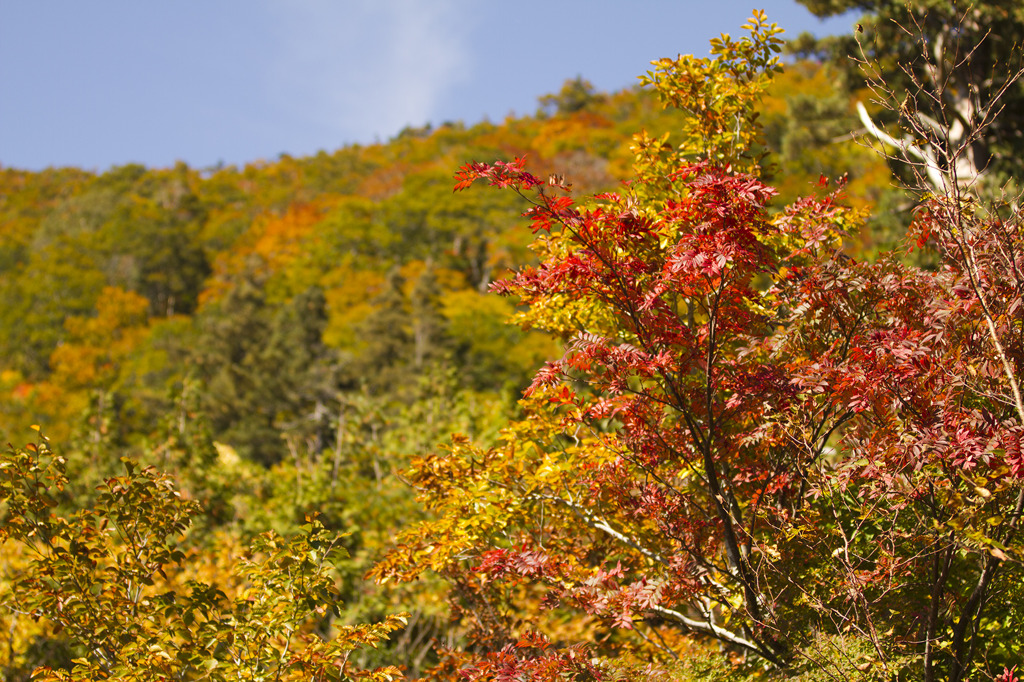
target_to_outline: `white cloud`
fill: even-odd
[[[388,137],[407,125],[420,125],[435,117],[440,104],[453,87],[469,77],[471,70],[467,37],[471,28],[466,0],[307,0],[271,1],[280,43],[270,48],[275,51],[273,71],[270,75],[271,96],[282,103],[293,117],[324,132],[337,136],[336,143],[372,140],[375,136]]]

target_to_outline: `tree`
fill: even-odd
[[[226,582],[210,584],[189,578],[189,565],[198,558],[181,542],[199,505],[183,498],[168,476],[124,459],[125,473],[104,482],[92,506],[72,514],[52,513],[67,482],[65,459],[53,452],[45,438],[22,449],[9,449],[0,460],[0,494],[4,511],[0,541],[24,543],[33,553],[29,567],[14,580],[13,594],[4,599],[3,607],[50,620],[71,642],[77,654],[68,669],[39,668],[31,678],[51,680],[155,680],[178,679],[242,680],[392,680],[400,672],[394,667],[362,672],[347,665],[350,654],[360,647],[375,646],[404,623],[404,616],[389,616],[379,624],[338,627],[323,637],[312,628],[340,615],[341,605],[331,568],[341,552],[338,537],[326,531],[316,519],[310,519],[296,538],[286,539],[269,532],[257,538],[234,568],[241,588],[232,600],[225,595]]]
[[[539,98],[542,111],[548,115],[570,115],[584,110],[589,106],[602,100],[602,96],[596,93],[593,84],[579,76],[573,79],[567,80],[557,94],[546,95]]]
[[[173,170],[161,172],[148,171],[131,190],[121,195],[119,204],[104,227],[108,263],[106,267],[108,279],[143,294],[150,301],[151,311],[155,317],[194,312],[200,291],[211,270],[200,236],[207,216],[195,191],[198,176],[180,162]]]
[[[520,323],[554,332],[566,341],[566,355],[539,371],[522,404],[525,417],[507,427],[501,447],[480,448],[457,436],[443,452],[417,459],[408,475],[435,517],[408,530],[374,573],[381,580],[408,580],[430,569],[447,577],[468,638],[466,651],[452,655],[452,668],[471,678],[558,673],[573,679],[667,667],[704,641],[784,675],[804,672],[818,679],[963,679],[974,670],[994,674],[1013,663],[1019,627],[1024,457],[1018,444],[1024,422],[1017,375],[1024,362],[1018,312],[1022,307],[1020,219],[974,212],[939,195],[919,212],[915,229],[922,245],[936,243],[945,262],[939,272],[916,269],[889,255],[875,263],[855,262],[841,250],[842,239],[860,227],[863,215],[843,206],[841,186],[800,200],[770,216],[771,188],[760,181],[755,103],[776,67],[777,29],[756,12],[747,38],[713,40],[713,59],[659,60],[647,78],[665,101],[692,112],[680,145],[637,135],[635,175],[625,190],[575,203],[557,175],[542,183],[521,161],[466,164],[457,175],[456,190],[480,180],[525,196],[539,262],[493,288],[521,301]]]
[[[248,271],[221,299],[206,306],[198,317],[199,334],[192,355],[198,376],[204,383],[203,402],[217,439],[236,448],[246,458],[269,465],[279,461],[287,450],[281,433],[290,427],[311,438],[323,447],[329,439],[324,422],[323,402],[334,395],[337,374],[334,355],[321,343],[326,320],[325,299],[321,290],[313,288],[278,306],[268,304],[260,278]]]
[[[796,49],[827,55],[854,82],[869,85],[885,111],[882,121],[876,122],[863,102],[857,108],[867,132],[895,151],[900,162],[918,168],[934,191],[946,192],[950,184],[973,185],[987,175],[990,193],[1019,174],[1021,154],[1024,150],[1021,121],[1016,113],[1024,103],[1024,86],[1019,78],[1024,67],[1019,47],[1024,39],[1024,7],[1011,0],[991,0],[973,3],[939,0],[910,4],[896,0],[799,0],[821,18],[856,9],[866,10],[855,35],[817,41],[802,35]],[[904,134],[894,136],[884,131],[884,124],[899,122]]]
[[[69,316],[65,321],[66,341],[54,350],[50,359],[52,374],[45,387],[43,409],[61,422],[71,424],[86,412],[91,403],[97,410],[87,421],[92,421],[90,439],[97,442],[100,432],[108,427],[104,413],[116,413],[116,426],[123,432],[129,431],[131,421],[125,411],[114,407],[127,397],[128,387],[132,382],[130,360],[138,355],[149,334],[148,317],[149,301],[138,294],[115,287],[104,287],[97,302],[95,314],[90,316]]]
[[[396,391],[406,385],[409,378],[409,368],[415,359],[415,343],[413,326],[407,297],[405,293],[406,281],[397,267],[391,269],[381,292],[373,299],[374,309],[364,320],[361,327],[363,347],[359,357],[356,381],[365,385],[375,394]]]
[[[440,298],[441,290],[432,263],[426,262],[409,295],[412,322],[413,358],[412,367],[416,370],[422,370],[427,362],[439,360],[444,354],[445,322],[440,310]]]

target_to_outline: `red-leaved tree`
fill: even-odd
[[[863,217],[843,206],[842,191],[823,182],[818,194],[773,212],[773,189],[760,179],[755,104],[777,65],[778,30],[756,12],[747,39],[714,41],[712,59],[660,60],[646,79],[669,104],[685,106],[693,113],[681,145],[637,135],[635,177],[620,191],[576,202],[561,177],[540,180],[520,161],[465,165],[456,177],[460,191],[479,181],[519,193],[526,199],[538,262],[492,288],[521,302],[518,323],[547,330],[565,339],[565,355],[541,369],[523,399],[523,419],[509,425],[501,447],[484,451],[462,438],[415,462],[409,476],[435,517],[405,532],[392,553],[374,570],[378,579],[409,580],[430,569],[451,580],[454,615],[466,630],[465,647],[449,653],[446,671],[472,679],[579,679],[652,675],[658,670],[711,674],[693,657],[715,652],[723,675],[761,669],[833,678],[963,679],[974,669],[995,674],[1016,662],[1015,642],[1024,641],[1019,534],[1024,464],[1020,443],[1024,418],[1017,378],[1024,362],[1022,235],[1017,211],[992,212],[947,196],[935,196],[921,206],[914,225],[921,248],[936,248],[943,265],[929,272],[905,265],[896,255],[861,263],[844,254],[841,240],[859,227]]]

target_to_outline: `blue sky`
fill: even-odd
[[[515,3],[479,0],[0,0],[0,166],[33,169],[69,165],[100,170],[132,161],[162,168],[181,160],[198,167],[276,158],[279,154],[306,155],[350,144],[388,140],[405,126],[459,120],[469,123],[536,111],[538,96],[557,91],[566,79],[581,75],[602,91],[631,86],[652,59],[682,53],[706,54],[709,39],[724,31],[736,35],[751,12],[752,0],[521,0]],[[850,31],[854,17],[819,21],[793,0],[764,0],[758,5],[791,36],[805,30],[820,34]]]

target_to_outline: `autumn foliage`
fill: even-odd
[[[931,165],[906,168],[921,181],[904,194],[877,187],[889,168],[844,139],[855,103],[841,87],[808,104],[830,82],[828,69],[804,62],[782,74],[780,29],[756,11],[742,37],[713,39],[711,56],[657,59],[637,92],[600,96],[581,78],[542,101],[546,113],[496,126],[407,129],[388,144],[210,172],[122,167],[106,174],[1,172],[0,290],[13,305],[0,312],[2,424],[56,423],[66,450],[42,438],[0,454],[0,667],[9,679],[394,679],[403,676],[442,680],[1018,680],[1024,636],[1024,397],[1024,240],[1018,198],[993,187],[982,171],[958,178],[960,146],[944,149],[933,125]],[[906,142],[929,126],[912,102],[908,93],[876,135]],[[804,131],[795,113],[820,106],[846,115]],[[911,224],[897,250],[866,228]],[[912,207],[903,222],[872,205],[894,195]],[[985,131],[988,118],[963,124],[968,137]]]
[[[775,191],[761,180],[753,105],[774,70],[775,29],[756,13],[747,39],[715,43],[715,59],[655,62],[661,72],[648,77],[668,103],[693,102],[688,137],[678,146],[637,136],[635,176],[621,191],[575,201],[562,177],[541,181],[518,161],[466,164],[456,176],[457,191],[480,181],[524,197],[538,261],[491,288],[520,302],[519,322],[564,338],[564,355],[539,370],[522,403],[525,417],[506,428],[502,445],[488,450],[456,438],[443,452],[414,461],[410,479],[435,517],[405,532],[395,550],[373,571],[379,580],[411,579],[429,568],[450,578],[457,614],[471,633],[469,662],[462,671],[470,679],[599,678],[671,668],[695,643],[714,643],[750,666],[843,678],[962,679],[979,667],[995,673],[1016,662],[1015,642],[1021,641],[1020,538],[1024,468],[1020,442],[1024,420],[1018,378],[1024,358],[1020,320],[1023,257],[1019,219],[954,198],[934,196],[923,202],[913,224],[920,248],[936,249],[942,264],[931,271],[908,266],[893,253],[870,263],[852,259],[841,246],[863,222],[863,214],[844,206],[842,183],[779,209],[770,205]],[[719,117],[724,111],[742,134],[733,135]]]

